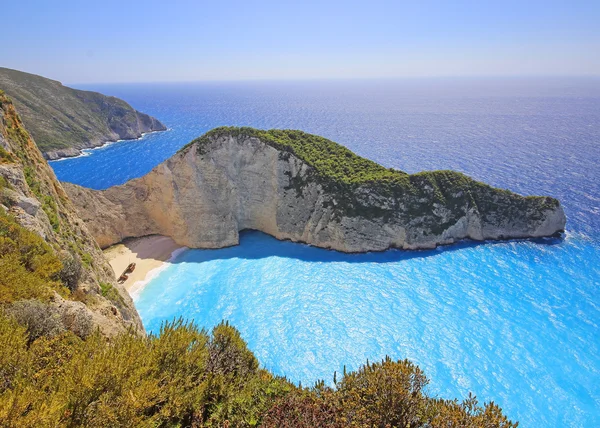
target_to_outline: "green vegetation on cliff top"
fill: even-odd
[[[428,187],[437,201],[444,201],[448,195],[467,190],[499,194],[538,204],[540,209],[553,209],[560,204],[555,198],[533,196],[523,197],[507,190],[498,189],[477,181],[461,173],[449,170],[427,171],[411,174],[392,168],[386,168],[375,162],[357,155],[345,147],[323,137],[296,130],[263,130],[247,127],[219,127],[210,131],[186,145],[179,152],[185,151],[195,145],[200,153],[204,153],[211,141],[225,135],[254,137],[284,153],[291,153],[313,168],[316,173],[327,182],[353,188],[364,185],[377,190],[384,194],[399,196],[405,194],[418,194]]]
[[[0,89],[4,90],[14,101],[26,126],[42,152],[71,148],[81,148],[92,142],[103,143],[116,136],[125,139],[139,137],[141,132],[166,129],[158,120],[137,111],[124,101],[114,97],[108,97],[96,92],[77,90],[64,86],[59,82],[39,76],[10,69],[0,67]]]
[[[224,135],[255,137],[279,150],[293,154],[314,168],[323,175],[336,181],[348,184],[359,184],[367,182],[379,182],[384,181],[388,182],[407,183],[408,174],[401,171],[386,168],[373,161],[360,157],[345,147],[323,137],[296,130],[262,130],[246,127],[220,127],[212,130],[185,146],[182,151],[195,144],[198,145],[199,150],[212,139]]]

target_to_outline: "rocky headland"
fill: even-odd
[[[134,109],[123,100],[95,92],[74,89],[64,86],[60,82],[32,74],[0,67],[0,88],[6,92],[14,102],[27,129],[30,133],[46,159],[50,160],[81,155],[82,149],[99,147],[110,141],[138,139],[145,133],[167,130],[165,126],[155,118]]]
[[[386,168],[356,155],[344,147],[324,138],[299,131],[281,130],[262,131],[250,128],[217,128],[192,142],[144,176],[103,191],[97,191],[66,183],[65,188],[87,226],[101,247],[106,247],[128,238],[156,234],[168,236],[180,245],[195,248],[219,248],[238,244],[240,231],[247,229],[258,230],[278,238],[346,252],[382,251],[389,248],[428,249],[466,239],[481,241],[554,236],[564,230],[566,218],[559,201],[550,197],[522,196],[506,190],[494,188],[454,171],[433,171],[409,175],[400,171]]]

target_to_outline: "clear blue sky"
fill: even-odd
[[[24,70],[70,83],[266,79],[345,78],[360,77],[544,75],[600,75],[600,0],[586,1],[519,0],[441,1],[285,1],[177,1],[132,0],[108,1],[52,1],[4,0],[0,9],[3,38],[0,48],[0,66]]]

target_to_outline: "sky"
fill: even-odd
[[[0,66],[22,70],[70,83],[89,83],[277,79],[377,78],[453,76],[600,76],[600,0],[586,1],[519,0],[471,1],[401,1],[354,0],[334,1],[242,1],[222,0],[202,1],[110,0],[7,1],[0,6],[3,40],[0,46]]]

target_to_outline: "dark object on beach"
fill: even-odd
[[[119,277],[117,282],[120,283],[124,283],[128,278],[128,274],[132,273],[135,269],[136,265],[135,263],[130,263],[125,270],[121,276]]]

